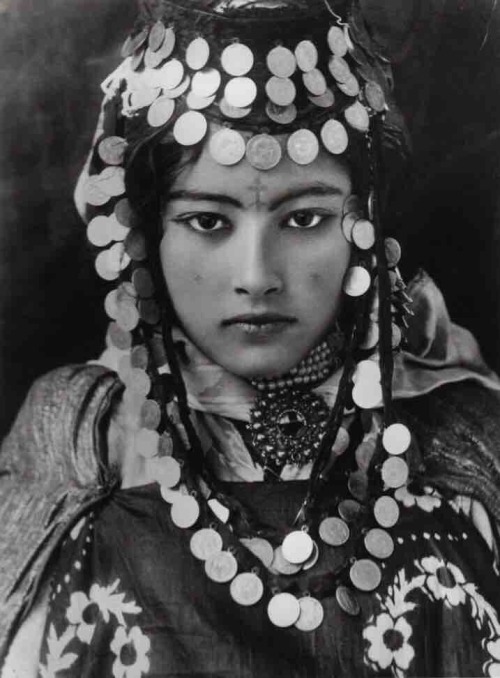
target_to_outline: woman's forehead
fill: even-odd
[[[244,206],[250,204],[273,204],[284,192],[306,195],[308,190],[314,195],[347,195],[351,189],[351,182],[349,172],[345,164],[326,153],[320,153],[312,163],[302,166],[283,156],[276,166],[268,170],[260,170],[255,168],[244,158],[235,166],[224,166],[214,160],[206,145],[197,160],[187,165],[177,177],[170,190],[172,198],[191,193],[225,195],[232,197]]]

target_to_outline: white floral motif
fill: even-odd
[[[453,564],[445,561],[434,556],[430,556],[422,559],[417,566],[424,572],[428,574],[426,581],[426,586],[432,597],[436,600],[443,600],[447,607],[453,607],[465,603],[466,595],[463,586],[465,583],[465,579],[460,569]]]
[[[70,599],[70,606],[67,611],[66,616],[69,623],[77,626],[76,636],[83,642],[89,644],[92,639],[99,613],[107,624],[110,618],[110,613],[115,615],[119,623],[124,625],[123,613],[138,614],[142,610],[133,602],[124,602],[125,593],[115,593],[120,581],[116,580],[110,587],[102,587],[97,584],[92,585],[88,595],[81,591],[73,592]]]
[[[40,671],[42,678],[55,678],[57,673],[69,668],[77,658],[77,654],[73,653],[65,653],[64,650],[74,637],[74,629],[69,626],[59,638],[53,625],[50,625],[47,642],[48,648],[47,661],[46,665],[40,665]]]
[[[116,656],[112,669],[114,678],[141,678],[142,674],[149,670],[149,661],[147,654],[150,648],[150,641],[137,626],[132,627],[128,633],[123,626],[119,626],[117,629],[110,647],[112,651]]]
[[[377,616],[374,624],[364,629],[363,636],[370,644],[367,654],[369,660],[382,669],[386,669],[391,666],[396,675],[402,670],[407,670],[415,654],[413,647],[408,642],[413,630],[403,616],[395,620],[388,614],[384,612]]]
[[[416,505],[419,508],[430,513],[436,508],[440,507],[442,502],[441,497],[436,491],[429,487],[425,487],[424,490],[425,494],[417,495],[410,492],[406,486],[402,486],[395,491],[394,498],[408,508]]]

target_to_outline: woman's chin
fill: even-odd
[[[246,359],[242,357],[237,360],[221,360],[220,363],[225,369],[234,374],[247,380],[256,379],[266,379],[279,377],[290,371],[300,361],[300,357],[295,360],[290,360],[290,356],[287,356],[286,360],[282,359],[280,360],[277,355],[274,359],[265,358],[255,359]]]

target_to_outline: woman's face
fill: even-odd
[[[171,188],[163,217],[164,233],[160,248],[161,261],[168,289],[177,314],[188,336],[211,359],[233,373],[247,378],[275,376],[289,371],[326,335],[338,313],[343,279],[349,260],[349,246],[341,231],[342,206],[351,189],[349,173],[340,163],[325,153],[309,166],[300,166],[284,157],[274,169],[265,172],[254,169],[245,159],[233,167],[224,167],[213,161],[206,146],[198,160],[184,169]]]

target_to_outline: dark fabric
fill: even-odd
[[[38,381],[33,387],[13,429],[5,441],[0,456],[0,531],[1,594],[0,645],[5,651],[10,635],[17,629],[20,611],[27,613],[36,593],[43,567],[53,550],[82,513],[87,514],[94,504],[100,504],[113,489],[113,475],[101,476],[96,443],[119,382],[115,374],[94,366],[60,368]],[[428,479],[441,488],[469,494],[483,502],[494,515],[499,516],[497,489],[500,485],[500,430],[498,396],[472,383],[446,386],[429,395],[399,405],[407,413],[426,457]],[[27,565],[26,576],[21,576],[15,595],[8,595],[22,571],[23,563]],[[60,512],[49,518],[55,507],[60,507]]]
[[[171,522],[170,511],[156,486],[116,491],[64,546],[53,581],[46,639],[42,651],[42,665],[57,668],[60,660],[67,669],[62,675],[77,678],[98,678],[102,676],[143,675],[152,678],[208,677],[253,678],[310,678],[390,675],[399,662],[402,676],[484,676],[484,665],[493,659],[485,643],[492,638],[487,618],[500,608],[500,580],[493,572],[492,553],[468,520],[444,503],[430,513],[416,506],[405,509],[396,529],[390,530],[396,541],[396,551],[386,564],[378,593],[358,593],[362,614],[352,618],[339,608],[332,585],[322,596],[325,620],[316,632],[304,633],[294,628],[278,629],[271,624],[266,613],[269,593],[254,607],[240,607],[230,597],[228,584],[213,583],[205,575],[202,564],[189,552],[189,540],[194,530],[179,529]],[[258,513],[261,519],[284,531],[293,521],[306,485],[300,481],[270,487],[267,483],[232,484],[230,491]],[[311,571],[296,577],[277,577],[275,583],[279,588],[306,591],[320,597],[318,582],[350,555],[348,549],[327,547],[319,541],[321,559]],[[388,616],[383,605],[389,585],[399,587],[408,609],[396,602],[400,622],[393,630],[392,649],[404,645],[389,667],[385,666],[391,635],[380,639],[382,651],[377,650],[362,633],[372,625],[378,643],[378,628]],[[437,561],[447,564],[436,576],[432,564]],[[58,645],[58,652],[50,651],[47,639]],[[463,577],[462,586],[455,588],[459,571]],[[407,639],[401,633],[407,626],[412,632]],[[449,593],[449,599],[438,599],[442,590]],[[399,573],[403,571],[407,590],[401,584]],[[436,587],[437,576],[444,585],[444,590]],[[477,591],[462,592],[477,584]]]

